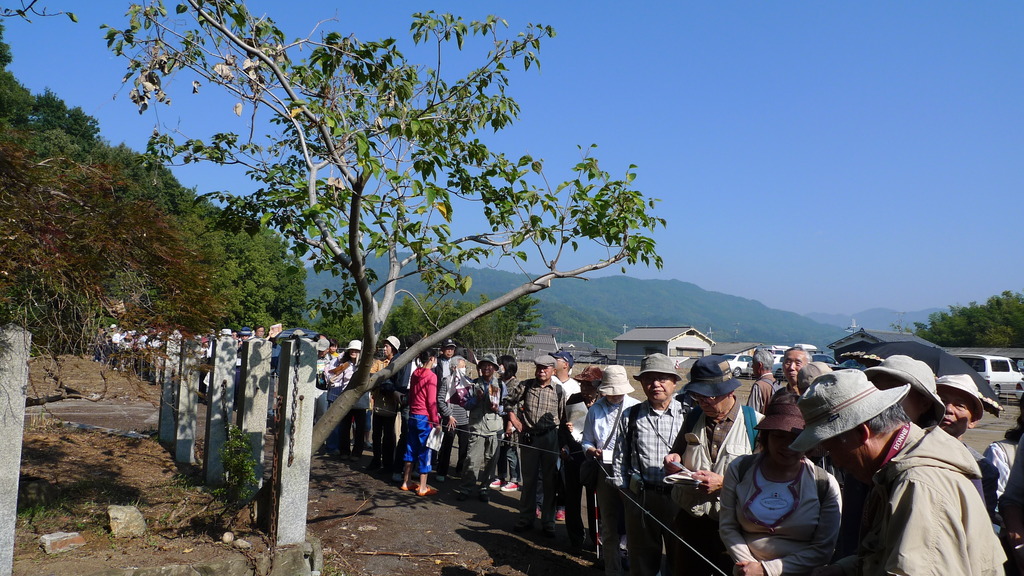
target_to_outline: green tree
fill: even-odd
[[[973,301],[966,306],[952,305],[947,312],[932,313],[927,324],[915,323],[917,335],[942,346],[973,347],[1024,347],[1024,294],[1004,290],[1002,294],[990,297],[983,305]]]
[[[523,284],[471,309],[411,347],[387,368],[370,376],[371,354],[363,355],[351,386],[314,428],[313,445],[319,446],[357,397],[430,346],[468,326],[473,321],[564,278],[573,278],[619,263],[661,263],[649,232],[665,221],[652,215],[655,202],[633,188],[634,166],[618,179],[605,172],[586,148],[567,181],[551,186],[542,162],[529,156],[512,158],[490,149],[478,133],[506,129],[519,114],[519,106],[507,93],[511,66],[536,67],[541,43],[555,34],[551,27],[534,25],[509,38],[506,23],[495,15],[473,22],[431,12],[413,15],[412,42],[437,48],[434,61],[445,62],[445,51],[485,45],[488,51],[477,66],[460,74],[408,61],[393,38],[364,42],[349,34],[320,31],[306,38],[288,39],[269,17],[252,15],[243,2],[187,0],[176,4],[173,16],[160,0],[131,5],[126,28],[108,27],[107,42],[115,53],[126,57],[133,87],[130,98],[141,109],[168,102],[171,78],[189,83],[181,88],[190,92],[216,85],[237,102],[236,114],[249,107],[253,119],[270,118],[267,133],[254,124],[249,134],[219,133],[179,140],[171,133],[154,134],[148,150],[168,162],[210,162],[243,165],[260,188],[249,197],[221,196],[231,212],[278,228],[319,271],[329,270],[338,277],[337,287],[324,293],[322,306],[359,311],[365,348],[374,348],[395,302],[397,279],[417,275],[426,286],[428,299],[469,289],[473,279],[460,273],[462,264],[505,259],[526,271],[528,258],[544,267],[540,273],[524,274]],[[600,245],[606,255],[591,262],[565,264],[583,243]],[[380,279],[365,265],[369,255],[388,258],[387,274]],[[479,231],[455,232],[456,226],[479,221]]]

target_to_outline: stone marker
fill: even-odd
[[[195,448],[198,413],[198,387],[201,374],[198,369],[201,354],[200,343],[195,340],[188,340],[183,343],[179,372],[176,414],[176,428],[174,454],[176,463],[195,464]]]
[[[316,345],[308,339],[293,337],[281,343],[278,385],[282,399],[279,419],[276,431],[275,456],[277,460],[277,476],[271,479],[275,484],[277,501],[272,504],[276,520],[276,543],[280,546],[304,543],[306,536],[306,518],[308,498],[316,367]]]
[[[206,430],[204,442],[204,481],[207,486],[217,486],[224,483],[224,471],[222,457],[223,447],[228,437],[228,424],[232,422],[235,364],[237,357],[237,348],[233,337],[229,334],[219,336],[216,343],[213,369],[207,394],[207,407]]]
[[[237,425],[249,439],[252,456],[256,463],[255,472],[258,484],[252,488],[259,488],[262,484],[264,473],[264,451],[267,420],[268,395],[270,387],[270,363],[273,345],[267,340],[256,337],[244,342],[240,351],[242,358],[241,373],[239,384],[242,388],[241,398],[242,402],[237,411]]]
[[[50,534],[44,535],[39,538],[44,551],[48,554],[54,554],[81,547],[86,544],[85,539],[77,532],[58,532]],[[7,574],[11,573],[10,569]]]
[[[5,576],[12,574],[15,533],[23,431],[24,426],[26,393],[28,382],[28,361],[32,335],[24,329],[11,325],[0,328],[0,575]]]
[[[181,336],[179,332],[175,331],[166,343],[166,358],[162,359],[163,368],[161,372],[161,396],[159,416],[158,437],[159,441],[165,445],[175,442],[176,434],[176,423],[175,412],[177,408],[177,396],[179,385],[179,378],[181,347]]]
[[[109,519],[109,526],[112,536],[117,537],[140,537],[145,535],[147,526],[144,518],[139,509],[133,506],[126,506],[110,505],[107,511]]]

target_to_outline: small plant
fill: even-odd
[[[223,446],[221,455],[223,467],[225,474],[225,484],[213,491],[214,496],[225,499],[233,503],[245,502],[256,489],[258,480],[255,473],[256,467],[256,461],[252,455],[250,442],[245,432],[237,426],[229,425],[228,430],[228,438]]]

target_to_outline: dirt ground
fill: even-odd
[[[134,438],[59,424],[66,420],[104,428],[152,434],[156,429],[157,387],[82,358],[62,358],[60,366],[32,362],[29,396],[52,395],[57,380],[92,400],[67,400],[29,409],[22,453],[22,478],[45,478],[59,490],[58,503],[19,512],[14,574],[92,574],[104,569],[193,563],[239,552],[219,540],[228,529],[255,545],[253,551],[266,549],[265,539],[252,529],[246,510],[232,515],[215,498],[201,490],[198,467],[176,466],[170,453],[151,438]],[[555,539],[544,538],[539,531],[511,534],[519,493],[492,492],[491,503],[456,501],[454,478],[436,485],[441,493],[425,499],[399,490],[388,475],[373,475],[362,470],[369,460],[369,452],[358,462],[343,462],[324,456],[315,456],[311,473],[307,531],[321,540],[325,557],[325,575],[401,574],[406,575],[462,574],[535,575],[581,573],[594,562],[593,552],[578,557],[567,552],[569,542],[563,528]],[[149,535],[139,539],[112,539],[107,527],[106,509],[109,504],[138,505],[147,520]],[[39,545],[39,535],[59,531],[79,531],[88,543],[86,547],[47,557]]]
[[[14,574],[86,575],[105,569],[192,563],[241,553],[219,540],[227,529],[253,544],[253,552],[266,549],[265,539],[251,527],[246,509],[235,514],[200,487],[198,467],[175,465],[169,452],[150,437],[136,438],[61,425],[64,420],[149,435],[156,431],[157,387],[83,358],[66,357],[57,365],[35,361],[31,367],[30,397],[53,394],[57,380],[90,400],[67,400],[29,409],[22,459],[22,482],[31,477],[46,479],[59,489],[57,503],[19,512]],[[560,525],[555,539],[546,538],[538,531],[512,534],[519,494],[492,491],[491,503],[456,500],[454,479],[435,485],[441,493],[425,498],[399,490],[388,475],[373,475],[362,470],[369,460],[368,452],[359,462],[343,462],[323,456],[314,457],[311,475],[307,530],[323,542],[326,576],[383,574],[455,576],[485,574],[509,576],[589,573],[595,554],[571,555],[567,535]],[[129,540],[112,538],[107,528],[106,507],[110,504],[132,504],[140,507],[149,525],[148,536]],[[968,435],[968,443],[982,450],[1014,422],[1019,409],[1013,406],[997,419],[989,417]],[[58,531],[78,531],[87,539],[86,547],[47,557],[39,545],[39,535]],[[737,395],[746,398],[749,380]]]

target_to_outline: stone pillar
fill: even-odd
[[[228,426],[232,421],[231,416],[233,409],[235,366],[237,357],[237,347],[233,337],[229,334],[219,336],[216,345],[213,368],[207,393],[207,413],[204,443],[204,481],[207,486],[216,486],[224,483],[224,472],[222,458],[223,445],[228,440]]]
[[[178,390],[176,394],[176,430],[174,452],[176,463],[195,464],[195,448],[198,414],[198,397],[200,374],[199,365],[202,352],[200,342],[191,339],[183,343],[179,369]]]
[[[277,462],[276,476],[270,480],[275,483],[277,501],[271,503],[276,520],[276,545],[288,545],[303,543],[306,537],[306,521],[311,453],[317,349],[312,341],[302,338],[292,338],[282,343],[279,365],[279,393],[282,399],[276,434],[275,458]]]
[[[236,412],[237,424],[249,439],[253,457],[256,464],[255,474],[258,480],[257,488],[262,485],[264,473],[264,452],[267,421],[268,396],[270,385],[270,364],[272,345],[267,339],[253,338],[243,343],[240,352],[242,358],[241,375],[239,383],[243,388],[241,396],[242,404]]]
[[[175,412],[177,408],[177,396],[179,385],[179,378],[181,347],[181,336],[176,331],[165,344],[166,356],[160,359],[161,370],[158,376],[158,380],[161,384],[161,396],[159,416],[158,435],[159,441],[164,444],[170,444],[174,442],[176,437],[176,423]]]
[[[32,335],[24,329],[11,325],[0,328],[0,576],[10,576],[13,571],[13,558],[17,517],[17,499],[20,476],[22,441],[24,425],[26,392],[28,384],[28,361]]]

